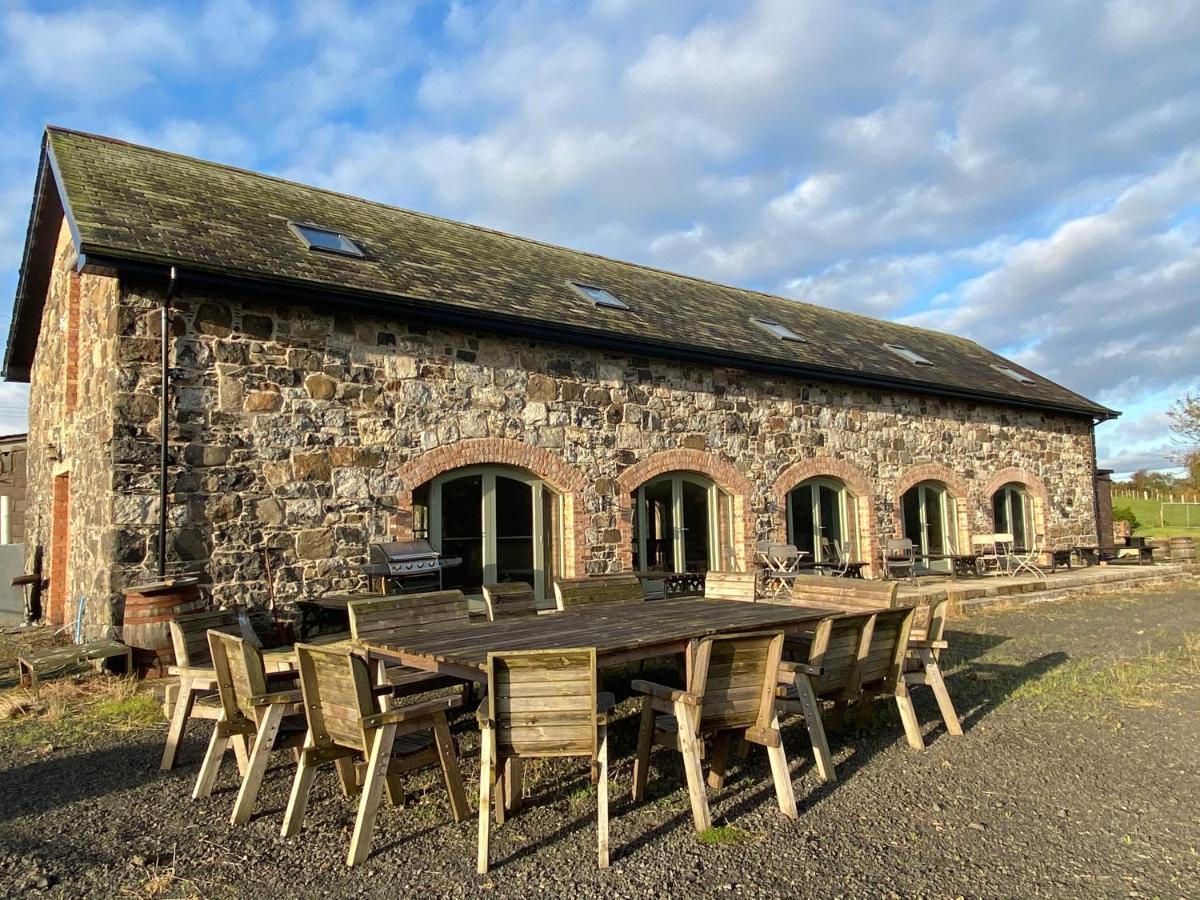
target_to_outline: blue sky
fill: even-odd
[[[247,1],[38,3],[9,0],[0,5],[0,311],[8,321],[31,199],[41,128],[48,122],[108,134],[598,252],[970,337],[1126,414],[1098,430],[1100,462],[1121,471],[1170,465],[1165,409],[1200,377],[1200,0],[886,3],[599,0],[576,2],[251,3]],[[0,431],[23,430],[24,387],[0,384]]]

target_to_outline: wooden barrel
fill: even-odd
[[[1168,562],[1170,559],[1170,540],[1166,538],[1159,538],[1148,541],[1148,546],[1152,549],[1153,557],[1156,562]]]
[[[127,589],[125,593],[125,603],[122,634],[124,643],[138,651],[139,664],[156,665],[162,670],[176,662],[168,622],[181,615],[200,611],[205,607],[195,578],[177,578]]]
[[[1172,561],[1193,561],[1195,558],[1195,545],[1194,538],[1190,537],[1174,537],[1170,539],[1170,556]]]

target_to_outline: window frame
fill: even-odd
[[[576,294],[589,302],[596,308],[601,309],[627,310],[631,309],[626,303],[606,288],[591,282],[584,281],[568,280],[567,284]],[[598,299],[587,291],[596,291],[608,299]]]
[[[759,328],[782,341],[786,342],[806,344],[807,340],[788,326],[774,319],[756,316],[751,316],[750,321]]]
[[[307,249],[311,251],[352,258],[366,258],[366,254],[359,242],[352,238],[343,231],[309,222],[294,220],[288,220],[287,224],[289,229],[302,243]],[[338,238],[342,245],[341,249],[322,246],[314,243],[305,233],[306,229],[313,232],[318,232]]]

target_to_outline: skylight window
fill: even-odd
[[[592,302],[598,307],[627,310],[628,306],[610,292],[598,286],[572,281],[570,285],[574,290]]]
[[[806,343],[806,340],[787,326],[773,320],[765,319],[752,316],[751,320],[754,324],[770,334],[782,340],[801,343]]]
[[[362,249],[352,240],[340,232],[313,225],[290,222],[289,226],[293,231],[306,245],[308,249],[313,250],[357,257],[364,257]]]
[[[1022,384],[1033,384],[1034,380],[1023,373],[1005,365],[992,364],[992,368],[998,372]]]
[[[884,344],[883,346],[890,351],[905,360],[913,364],[921,366],[932,366],[933,363],[918,353],[903,346],[892,344]]]

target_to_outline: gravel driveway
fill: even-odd
[[[236,829],[226,824],[235,791],[234,767],[227,763],[214,796],[199,803],[188,799],[208,729],[198,724],[174,773],[158,773],[163,728],[90,734],[49,751],[17,741],[19,723],[0,726],[0,896],[477,896],[657,897],[662,896],[1200,896],[1200,587],[1193,583],[1124,597],[1106,596],[994,612],[950,624],[949,684],[966,730],[961,740],[946,736],[928,690],[915,689],[928,746],[923,754],[908,750],[894,710],[883,707],[868,731],[830,736],[840,781],[827,787],[816,777],[802,724],[786,723],[784,733],[801,814],[795,823],[782,818],[775,807],[765,755],[756,747],[710,801],[727,843],[705,844],[695,838],[678,760],[661,748],[654,752],[647,803],[633,806],[628,799],[637,707],[626,699],[612,732],[612,868],[595,869],[595,801],[582,762],[529,765],[526,809],[493,834],[493,871],[483,879],[474,874],[476,821],[453,825],[434,778],[413,776],[412,797],[404,808],[383,807],[370,860],[351,872],[343,865],[355,808],[338,793],[333,773],[318,777],[302,839],[282,840],[277,831],[294,769],[289,754],[277,753],[251,824]],[[456,720],[469,792],[477,797],[478,739],[471,719]]]

